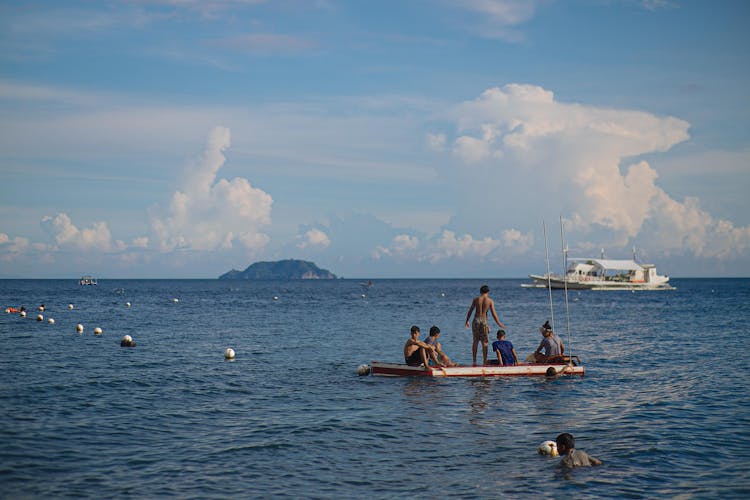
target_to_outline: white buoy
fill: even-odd
[[[74,309],[74,305],[72,303],[68,305],[68,307],[70,310]]]
[[[38,307],[38,311],[43,312],[45,310],[45,306],[44,305],[41,305]]]
[[[125,305],[125,306],[129,308],[131,307],[131,303],[130,302],[126,302]]]
[[[557,442],[549,440],[541,443],[538,448],[538,453],[544,455],[548,455],[554,457],[559,456],[556,443]]]
[[[358,366],[357,370],[357,374],[361,376],[365,376],[370,374],[370,368],[367,364],[363,364]]]
[[[230,360],[235,358],[235,351],[230,347],[229,347],[225,349],[224,354],[225,359]]]
[[[49,324],[54,324],[55,322],[56,321],[52,318],[49,318],[48,321]]]
[[[177,298],[173,298],[172,301],[174,303],[178,303],[179,301],[179,299]]]
[[[278,296],[274,296],[273,299],[275,301],[279,300],[279,297]]]
[[[441,292],[441,297],[445,297],[445,293],[443,292]]]
[[[120,346],[123,347],[136,347],[136,343],[132,338],[130,335],[126,335],[122,338]]]
[[[93,331],[94,334],[97,335],[101,335],[103,332],[101,328],[100,327],[96,327]]]
[[[37,321],[40,322],[44,320],[44,319],[43,315],[39,314],[38,314],[36,318]]]
[[[365,294],[361,294],[361,298],[364,298],[362,299],[366,298],[366,295]]]
[[[76,330],[78,333],[82,333],[84,329],[83,325],[81,324],[77,324],[76,326]]]
[[[21,317],[26,317],[27,313],[26,315],[26,311],[21,311],[20,314]]]

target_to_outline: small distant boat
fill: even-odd
[[[85,275],[80,278],[79,283],[81,285],[97,285],[97,279],[92,276],[88,275]]]
[[[602,254],[602,258],[571,258],[566,261],[570,263],[564,277],[558,274],[550,273],[542,275],[528,275],[534,283],[521,285],[528,288],[543,288],[581,290],[671,290],[676,289],[670,285],[668,276],[657,274],[655,264],[641,264],[633,260],[621,260],[605,259]]]
[[[393,377],[404,376],[443,377],[485,377],[518,376],[572,375],[585,375],[584,367],[566,363],[548,364],[526,363],[510,366],[495,366],[491,365],[477,366],[431,367],[426,369],[421,366],[411,366],[403,364],[372,361],[370,365],[370,373],[375,376],[389,376]],[[554,373],[549,370],[554,368]]]

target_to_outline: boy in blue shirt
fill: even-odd
[[[510,341],[505,340],[506,332],[502,328],[497,331],[497,340],[492,343],[492,347],[497,356],[497,361],[491,359],[490,364],[496,364],[500,366],[510,366],[518,364],[518,358],[513,346]]]
[[[493,359],[489,363],[493,365],[506,366],[518,365],[518,355],[509,340],[505,340],[505,330],[501,329],[497,331],[497,340],[492,343],[492,349],[497,356],[497,361]]]

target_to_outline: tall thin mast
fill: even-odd
[[[570,329],[569,310],[568,291],[566,275],[567,269],[567,251],[565,245],[562,216],[560,216],[560,228],[561,242],[563,261],[563,272],[564,280],[565,300],[566,322],[566,328],[568,347],[568,354],[572,361],[572,349]]]
[[[553,331],[555,330],[554,313],[552,299],[551,274],[550,267],[550,263],[547,239],[546,224],[543,220],[543,231],[544,237],[546,258],[547,268],[547,274],[548,288],[549,298],[550,312],[551,324]],[[565,282],[565,274],[563,274],[563,278]]]

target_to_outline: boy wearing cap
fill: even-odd
[[[561,339],[556,335],[554,333],[548,321],[546,321],[540,328],[540,332],[544,338],[543,338],[534,354],[536,362],[540,363],[559,362],[563,362],[565,359],[563,355],[564,353],[564,346]]]
[[[499,329],[497,332],[497,340],[492,345],[493,350],[497,356],[497,361],[493,360],[491,362],[492,364],[496,364],[500,366],[512,366],[519,363],[517,355],[511,342],[506,340],[505,341],[506,334],[505,330]]]

